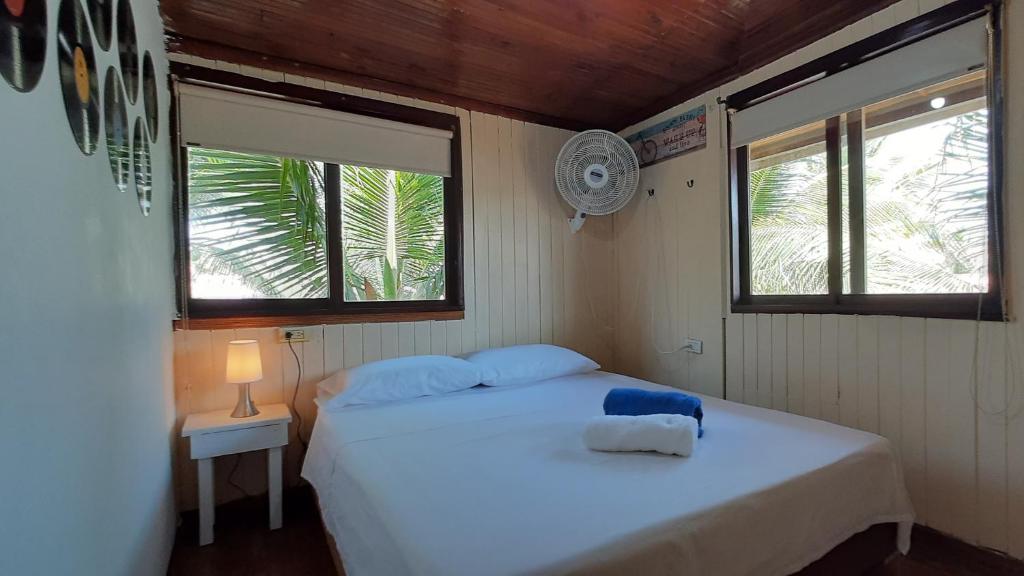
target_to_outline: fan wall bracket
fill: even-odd
[[[574,234],[579,231],[585,222],[587,215],[581,211],[577,211],[573,218],[568,219],[569,226],[572,233]]]

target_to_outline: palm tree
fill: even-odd
[[[325,204],[323,170],[317,163],[275,157],[190,147],[188,156],[189,172],[189,189],[190,249],[193,278],[204,275],[223,276],[238,280],[257,297],[292,298],[327,297],[327,285]]]
[[[868,254],[869,284],[874,283],[876,292],[919,293],[963,293],[982,292],[986,290],[988,228],[987,223],[988,155],[987,110],[958,115],[948,121],[949,132],[943,143],[942,152],[938,158],[922,166],[905,165],[900,155],[893,157],[888,164],[879,166],[867,175],[880,183],[874,189],[869,185],[867,198],[875,197],[880,200],[867,205]]]
[[[192,277],[220,277],[241,283],[255,297],[289,298],[326,297],[328,284],[324,172],[321,163],[268,156],[195,148],[189,150],[189,206]],[[353,166],[342,166],[342,251],[346,300],[438,299],[444,296],[443,181],[440,177]]]
[[[344,165],[341,170],[342,189],[343,247],[346,269],[346,298],[360,300],[436,300],[444,297],[444,244],[443,179],[436,176]]]
[[[885,148],[888,135],[866,141],[865,208],[868,293],[965,293],[985,291],[987,260],[987,113],[983,110],[954,116],[937,127],[948,130],[939,156],[922,163],[911,158],[914,151]],[[810,294],[827,292],[827,216],[825,188],[827,175],[824,154],[816,154],[750,171],[752,292],[756,294]],[[849,262],[848,241],[844,238],[844,278],[848,281]],[[848,230],[848,213],[843,211],[844,237]]]
[[[756,294],[819,294],[827,292],[828,227],[827,222],[827,173],[825,154],[821,153],[752,171],[750,175],[751,262],[756,264],[751,271],[752,290]]]

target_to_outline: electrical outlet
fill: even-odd
[[[296,343],[309,341],[303,328],[293,328],[287,327],[279,329],[279,342],[283,343],[288,342]]]
[[[687,338],[683,349],[691,353],[696,354],[703,354],[703,344],[702,340],[693,338]]]

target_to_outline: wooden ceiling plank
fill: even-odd
[[[895,0],[639,0],[549,0],[346,0],[161,0],[161,12],[178,48],[245,58],[250,65],[269,65],[280,71],[312,70],[317,77],[387,92],[485,111],[501,110],[515,118],[568,127],[621,126],[661,110],[807,44]]]
[[[261,69],[314,78],[354,87],[379,91],[434,103],[493,114],[509,118],[575,131],[585,130],[594,126],[525,110],[521,110],[454,95],[430,91],[414,86],[404,85],[289,60],[195,39],[174,36],[167,39],[168,52],[187,54],[210,60],[216,60],[236,63]]]

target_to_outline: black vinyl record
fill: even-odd
[[[135,182],[139,205],[144,217],[150,214],[152,199],[152,170],[149,141],[142,117],[136,117],[133,134],[133,160],[135,176]]]
[[[47,17],[45,0],[0,0],[0,74],[16,91],[29,92],[36,86],[43,70],[46,54]]]
[[[98,44],[101,50],[106,51],[110,49],[113,26],[113,5],[115,0],[86,0],[95,36]]]
[[[110,66],[106,71],[104,87],[103,106],[106,145],[113,178],[118,191],[127,192],[131,171],[132,155],[125,97],[119,75],[114,67]]]
[[[78,0],[62,0],[58,13],[57,40],[59,73],[66,113],[76,142],[84,154],[91,155],[96,151],[99,129],[99,96],[97,75],[91,35],[85,14]]]
[[[132,10],[129,0],[120,0],[117,9],[117,25],[118,47],[120,66],[124,88],[129,102],[134,105],[138,97],[139,77],[139,56],[135,24]]]
[[[155,143],[158,135],[159,122],[158,111],[158,95],[154,65],[150,52],[146,51],[143,58],[142,75],[142,84],[144,111],[151,142]]]

